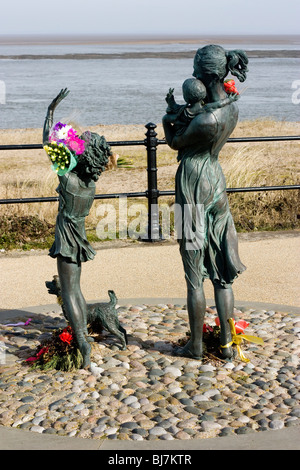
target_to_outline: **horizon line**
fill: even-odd
[[[83,41],[91,44],[96,43],[145,42],[157,42],[170,41],[174,42],[183,41],[189,42],[204,41],[215,39],[221,40],[226,40],[227,42],[236,41],[237,37],[241,41],[249,39],[257,39],[257,41],[269,40],[271,39],[275,42],[280,42],[284,39],[288,41],[292,41],[296,39],[300,40],[300,34],[289,34],[291,33],[275,34],[252,33],[246,34],[233,34],[223,33],[215,34],[211,33],[203,34],[174,34],[170,33],[136,34],[129,33],[115,34],[111,33],[103,34],[90,33],[78,34],[65,33],[67,34],[29,33],[5,33],[0,35],[0,44],[4,42],[10,41],[16,44],[18,40],[29,44],[49,42],[56,43],[78,43],[78,41]]]

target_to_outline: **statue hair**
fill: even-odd
[[[238,50],[226,51],[223,47],[216,45],[209,45],[197,50],[194,60],[195,65],[200,64],[202,69],[206,74],[215,75],[222,81],[224,81],[225,77],[230,73],[238,78],[239,82],[244,82],[246,79],[246,74],[248,70],[247,63],[248,65],[248,58],[246,54],[243,50]]]
[[[86,141],[86,148],[83,154],[79,155],[78,159],[78,163],[74,169],[78,175],[78,176],[83,178],[89,177],[96,181],[101,173],[106,169],[109,159],[112,154],[110,146],[107,143],[104,137],[92,132],[86,132],[81,135],[82,139]]]

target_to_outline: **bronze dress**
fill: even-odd
[[[178,239],[187,282],[189,286],[195,289],[202,283],[205,278],[209,278],[212,282],[225,287],[232,284],[237,275],[246,269],[239,257],[237,235],[228,202],[225,178],[218,160],[219,152],[226,142],[236,125],[238,117],[238,107],[233,103],[224,107],[211,112],[209,118],[209,123],[205,120],[202,126],[208,126],[207,134],[204,127],[202,135],[207,136],[179,150],[178,157],[180,161],[176,176],[176,202],[181,209],[180,215],[182,228],[182,236]],[[185,230],[184,219],[184,207],[187,203],[192,210],[192,230],[196,230],[196,218],[200,214],[194,211],[197,205],[202,205],[201,218],[201,224],[203,232],[203,237],[194,249],[187,249],[190,234]],[[201,115],[196,118],[201,126]]]
[[[55,259],[59,254],[69,261],[78,264],[93,259],[96,253],[88,242],[85,229],[85,219],[88,214],[93,203],[95,192],[95,184],[92,180],[87,184],[78,177],[76,173],[70,172],[63,176],[59,176],[60,183],[57,189],[59,196],[59,206],[55,232],[55,240],[48,254]]]

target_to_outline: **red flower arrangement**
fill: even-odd
[[[35,355],[37,356],[33,356],[26,359],[26,362],[34,362],[40,359],[40,357],[47,353],[49,349],[48,347],[44,347],[39,350],[39,352]]]
[[[71,327],[68,326],[64,328],[54,331],[51,338],[45,341],[40,347],[35,355],[26,359],[26,363],[30,363],[32,368],[38,368],[43,370],[54,369],[67,371],[80,368],[82,361],[82,357],[78,345]]]
[[[238,90],[236,89],[235,82],[233,79],[229,79],[224,82],[224,87],[227,94],[233,94],[231,93],[238,94],[239,94]]]
[[[249,326],[249,323],[243,320],[239,320],[238,322],[235,322],[235,329],[237,334],[243,334],[245,329]],[[213,327],[207,324],[204,324],[203,327],[203,333],[207,333],[211,332],[211,334],[214,330]],[[218,317],[215,318],[215,323],[217,327],[220,327],[220,321]]]
[[[59,336],[60,340],[70,345],[72,340],[73,340],[72,330],[71,327],[66,327],[63,331]]]
[[[203,324],[203,333],[213,332],[213,328],[209,325],[207,324]]]
[[[204,355],[208,356],[209,358],[218,359],[218,355],[220,348],[226,348],[236,344],[237,351],[240,358],[243,362],[249,362],[249,359],[246,358],[241,348],[242,341],[245,340],[256,344],[263,345],[264,343],[262,338],[250,335],[245,335],[244,330],[251,324],[244,320],[235,321],[232,318],[228,319],[232,336],[232,340],[228,344],[220,346],[220,321],[218,317],[216,317],[214,326],[204,323],[203,327]],[[181,347],[185,345],[192,334],[188,331],[185,338],[179,339],[176,345]]]
[[[239,320],[239,321],[234,323],[236,333],[239,334],[244,334],[244,330],[251,324],[249,323],[244,320]],[[214,319],[217,326],[220,326],[220,321],[218,317]]]

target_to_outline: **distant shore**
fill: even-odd
[[[165,59],[189,59],[194,57],[195,50],[174,52],[169,51],[165,52],[151,52],[136,52],[114,53],[86,53],[64,54],[30,54],[8,55],[0,55],[0,59],[25,60],[48,60],[46,59],[55,60],[100,60],[111,59],[143,59],[156,58]],[[300,50],[245,50],[249,58],[300,58]]]
[[[148,36],[144,35],[134,36],[125,36],[109,35],[105,36],[97,35],[72,36],[68,35],[28,35],[24,36],[20,35],[0,35],[0,46],[9,46],[66,45],[83,45],[138,44],[148,45],[159,44],[190,44],[202,46],[209,44],[230,44],[242,46],[251,44],[253,46],[258,45],[262,46],[260,50],[244,48],[250,58],[300,58],[300,35],[281,35],[277,36],[271,35],[211,35],[169,36],[165,35],[155,36]],[[30,60],[53,59],[73,60],[102,59],[135,59],[154,58],[177,59],[193,58],[196,49],[183,51],[148,51],[116,53],[87,53],[53,54],[5,54],[0,55],[0,59]],[[280,45],[280,49],[268,49],[268,44],[275,44]],[[299,49],[291,49],[291,46],[299,45]]]
[[[216,43],[265,44],[290,44],[299,43],[300,39],[300,35],[209,35],[176,35],[157,35],[153,36],[145,35],[85,35],[81,36],[59,35],[0,35],[0,45],[24,45],[63,44],[67,45],[86,44],[114,44],[137,43],[197,43],[201,44]]]

